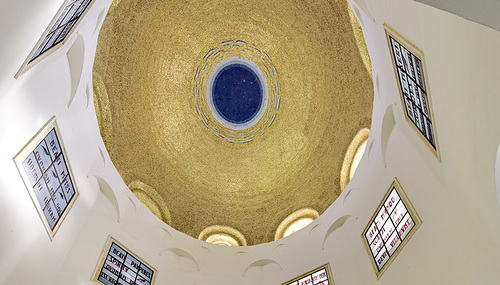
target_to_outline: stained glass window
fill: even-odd
[[[316,269],[311,271],[283,284],[284,285],[323,285],[334,284],[330,272],[329,264],[320,267]]]
[[[44,38],[42,42],[38,47],[33,55],[29,61],[31,62],[45,52],[51,48],[62,42],[74,26],[81,16],[92,0],[70,0],[66,5],[63,11],[59,16],[54,24],[48,33]]]
[[[420,221],[396,180],[391,186],[388,193],[374,215],[363,234],[363,238],[369,250],[372,260],[377,272],[378,277],[387,266],[389,261],[393,258],[408,239],[410,235],[409,234],[414,232],[420,223]]]
[[[110,237],[105,250],[105,255],[101,257],[101,261],[94,277],[94,280],[106,285],[122,284],[141,285],[149,285],[153,284],[155,274],[155,270],[140,259],[115,240]]]
[[[55,118],[52,118],[49,122],[15,158],[16,163],[23,177],[31,195],[34,203],[37,208],[50,236],[53,237],[57,229],[77,196],[77,192],[74,183],[58,133]]]
[[[417,49],[410,43],[387,28],[387,35],[392,56],[405,113],[407,117],[426,140],[431,148],[436,152],[437,151],[433,120],[429,102],[429,92],[425,76],[424,68],[423,53]]]

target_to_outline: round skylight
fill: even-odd
[[[267,83],[264,75],[257,65],[248,59],[237,57],[232,57],[222,61],[215,67],[210,76],[207,85],[207,99],[210,110],[217,121],[226,127],[236,130],[240,130],[248,128],[255,124],[262,116],[266,108],[268,99],[268,94]]]
[[[280,103],[280,86],[278,74],[269,56],[255,47],[242,41],[227,41],[212,49],[203,58],[203,63],[198,66],[194,79],[194,95],[196,99],[196,110],[206,127],[210,129],[216,136],[224,139],[229,142],[238,143],[245,143],[253,140],[264,133],[267,128],[273,123],[278,111]]]

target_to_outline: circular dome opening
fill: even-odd
[[[232,64],[223,68],[216,76],[212,92],[212,98],[216,111],[226,120],[232,123],[241,124],[249,121],[256,115],[262,104],[262,91],[261,84],[256,74],[249,68],[241,64]]]
[[[250,127],[257,123],[264,113],[267,105],[268,97],[268,93],[267,82],[263,73],[255,63],[247,59],[239,57],[231,57],[222,61],[214,68],[209,77],[207,85],[207,99],[210,111],[217,121],[224,126],[234,130],[242,130]]]

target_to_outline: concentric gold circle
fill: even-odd
[[[195,75],[194,94],[196,101],[196,109],[206,127],[210,129],[215,135],[229,142],[238,143],[243,143],[252,141],[256,137],[262,135],[265,131],[273,122],[278,112],[280,101],[280,87],[278,74],[268,55],[258,49],[253,45],[238,40],[236,41],[227,41],[212,49],[203,57],[203,63],[198,67]],[[209,92],[210,78],[216,68],[223,62],[233,58],[247,60],[255,64],[262,73],[267,83],[265,87],[267,103],[257,121],[242,129],[229,126],[214,116],[207,93]]]

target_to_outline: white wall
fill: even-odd
[[[14,75],[59,7],[59,0],[43,1],[26,0],[1,3],[0,37],[13,39],[0,44],[0,61],[4,66],[0,72],[0,170],[0,227],[0,284],[93,284],[90,280],[108,234],[113,236],[158,270],[156,284],[280,284],[325,263],[330,262],[335,284],[498,284],[500,280],[500,215],[495,186],[495,164],[500,135],[497,125],[500,120],[498,88],[500,59],[496,52],[500,46],[500,32],[410,0],[354,1],[353,7],[363,27],[372,61],[375,91],[373,121],[367,149],[354,178],[343,193],[326,212],[304,230],[282,240],[250,247],[229,248],[205,243],[178,232],[158,220],[142,206],[127,188],[109,159],[99,134],[92,101],[91,71],[99,27],[110,1],[97,1],[65,45],[15,80]],[[51,243],[12,159],[30,139],[54,114],[57,118],[62,138],[80,195]],[[404,117],[383,28],[385,22],[424,51],[441,159],[441,163],[428,149]],[[378,281],[361,237],[362,232],[394,178],[398,179],[424,223]],[[29,15],[27,22],[15,15]],[[332,231],[340,222],[345,220],[343,225]]]
[[[477,0],[473,1],[463,0],[415,0],[415,1],[427,4],[432,6],[457,15],[469,20],[476,22],[500,31],[500,19],[497,14],[500,10],[500,2],[495,0]]]

